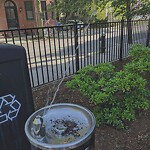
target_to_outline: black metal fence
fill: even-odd
[[[128,56],[129,48],[128,40],[127,23],[125,20],[120,22],[116,22],[89,24],[83,24],[85,25],[78,24],[62,26],[31,28],[24,29],[4,30],[0,30],[0,43],[6,43],[20,45],[25,47],[27,55],[30,78],[32,87],[34,87],[62,78],[64,75],[69,76],[75,73],[80,69],[90,64],[94,65],[105,62],[119,60],[123,58]],[[132,21],[132,44],[139,43],[149,47],[150,35],[150,22],[147,20],[142,20],[138,21]]]

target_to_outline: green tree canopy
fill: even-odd
[[[126,19],[131,18],[136,15],[149,15],[150,13],[150,0],[110,0],[109,3],[110,3],[110,7],[114,8],[114,13],[117,17],[118,15],[128,18]]]
[[[127,18],[131,18],[136,15],[149,15],[150,13],[150,0],[55,0],[55,3],[52,4],[50,8],[51,9],[55,9],[56,12],[59,17],[61,13],[62,14],[66,16],[66,19],[71,19],[75,17],[75,16],[81,19],[85,20],[93,15],[96,10],[95,16],[99,14],[103,15],[104,13],[105,12],[101,12],[107,8],[111,7],[112,9],[112,10],[116,16],[121,16]],[[104,18],[103,16],[102,18]]]
[[[97,4],[96,0],[75,0],[77,1],[73,0],[58,0],[50,6],[50,9],[54,9],[59,17],[62,13],[66,18],[66,20],[68,19],[72,19],[76,17],[76,19],[86,20],[90,16],[94,14],[94,10],[96,10],[96,2]]]

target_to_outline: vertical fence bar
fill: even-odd
[[[113,51],[113,56],[112,61],[115,60],[116,60],[116,54],[115,56],[116,52],[116,42],[115,44],[116,40],[115,42],[116,37],[115,32],[116,25],[114,21],[112,24],[112,33],[113,39],[112,44],[114,48]]]
[[[76,71],[80,70],[79,69],[79,49],[78,45],[79,47],[78,42],[78,35],[77,22],[75,22],[74,29],[75,45],[75,49],[76,59]]]
[[[82,44],[82,38],[81,31],[80,29],[78,41],[80,46],[80,53],[79,51],[80,55],[79,53],[80,57],[80,67],[82,70],[82,63],[83,65],[82,56],[83,47]]]
[[[98,35],[97,30],[97,23],[96,25],[96,49],[95,47],[96,55],[96,66],[98,63],[97,59],[98,53],[97,55],[98,49],[97,46],[98,48],[97,41],[97,36],[98,38],[97,33]]]
[[[117,59],[118,61],[119,53],[119,41],[120,29],[120,22],[117,22],[117,32],[116,30],[117,34],[117,49],[116,56],[117,54]]]
[[[139,24],[140,22],[139,31],[141,31],[142,31],[142,21],[140,19],[140,21]],[[139,32],[140,34],[138,35],[140,35],[139,39],[139,43],[140,43],[142,38],[142,34]]]
[[[69,70],[68,68],[68,74],[71,74],[71,59],[70,61],[71,57],[70,59],[70,53],[69,40],[68,30],[69,30],[67,25],[67,32],[66,30],[67,36],[67,46],[68,60],[68,66]]]
[[[43,65],[42,56],[41,45],[41,41],[40,43],[41,36],[44,36],[42,35],[41,34],[41,28],[37,28],[37,33],[38,39],[37,37],[38,42],[39,56],[40,60],[41,70],[42,78],[41,76],[42,80],[42,83],[44,83],[44,71],[43,68],[44,70]]]
[[[111,53],[110,52],[111,57],[110,61],[112,61],[114,59],[113,56],[114,47],[113,42],[113,37],[114,39],[113,34],[113,23],[111,21],[110,25],[110,29],[111,33],[110,32],[111,42],[110,40],[111,44],[111,48],[110,51]]]
[[[103,31],[101,38],[101,45],[102,53],[105,53],[105,33]]]
[[[83,51],[84,57],[83,55],[84,61],[84,67],[87,66],[87,62],[86,59],[87,61],[86,56],[87,54],[85,44],[86,43],[85,38],[85,34],[84,34],[80,36],[83,36],[83,46],[84,48],[83,49],[84,53]],[[80,34],[81,32],[81,26],[80,28]]]
[[[47,74],[47,82],[49,82],[49,76],[48,63],[47,54],[46,43],[45,39],[44,28],[42,28],[43,40],[44,52],[45,60],[46,66],[45,64],[46,69],[46,73],[44,74]],[[47,27],[46,30],[48,30]],[[44,72],[45,72],[45,71],[44,70]]]
[[[146,43],[146,47],[148,47],[150,42],[150,20],[149,18],[148,25],[147,38]]]
[[[33,34],[35,34],[32,32],[34,32],[31,28],[31,35],[32,41],[33,53],[33,57],[34,57],[36,72],[37,82],[38,86],[40,82],[39,83],[39,78],[38,65],[36,54],[36,45]],[[28,44],[28,48],[29,46],[27,35],[27,31],[26,33],[26,41]],[[28,49],[30,52],[29,48]],[[35,85],[34,83],[33,85]],[[37,32],[36,31],[36,33],[37,33]]]
[[[51,63],[52,75],[51,73],[52,77],[52,80],[54,80],[54,68],[52,54],[52,47],[50,37],[50,33],[52,29],[50,28],[48,28],[48,42],[49,46],[50,58]]]
[[[18,31],[20,44],[22,46],[21,34],[20,31],[22,30],[16,30]]]
[[[123,34],[124,24],[124,20],[122,18],[121,23],[121,32],[120,45],[120,55],[119,60],[122,61],[122,57],[123,45]]]
[[[5,42],[8,43],[7,36],[7,32],[5,30],[4,33]]]
[[[55,32],[54,28],[52,28],[53,32],[52,30],[53,35],[53,39],[54,43],[53,42],[54,46],[54,51],[56,63],[56,67],[57,79],[59,78],[58,69],[58,63],[57,54],[56,41]]]
[[[58,39],[57,37],[58,43],[58,50],[59,56],[60,62],[59,60],[60,68],[59,66],[60,70],[61,77],[63,77],[63,70],[62,66],[63,68],[62,61],[61,48],[60,35],[59,31],[57,31],[57,33]],[[56,30],[55,31],[56,33]]]
[[[92,51],[91,53],[92,46],[91,39],[92,41],[91,37],[92,33],[91,32],[91,23],[90,25],[90,64],[92,64],[92,60],[91,55]]]
[[[138,38],[138,33],[139,35],[138,30],[138,25],[139,23],[138,22],[134,22],[135,29],[136,39],[137,42]],[[135,23],[136,23],[136,24],[135,25]]]
[[[122,59],[125,55],[125,53],[128,49],[131,44],[128,43],[128,32],[127,25],[127,21],[124,20],[123,34],[123,38],[122,49]],[[120,59],[120,55],[121,55],[120,53],[119,57]],[[122,31],[122,30],[121,29],[121,31]]]
[[[93,35],[92,40],[92,46],[91,51],[92,49],[92,55],[90,56],[93,56],[92,66],[93,65],[94,67],[94,55],[95,57],[94,50],[94,24],[92,22],[92,37]]]
[[[111,52],[112,48],[111,41],[111,23],[109,22],[107,26],[109,30],[107,30],[107,51],[109,52],[108,55],[108,61],[111,61]]]
[[[12,31],[11,29],[11,33],[13,44],[15,44],[14,35],[13,29]]]
[[[72,54],[71,52],[72,56],[72,61],[73,73],[75,72],[74,63],[74,59],[73,46],[73,41],[72,30],[70,31],[71,41],[71,50]]]
[[[89,47],[88,34],[88,25],[87,25],[86,29],[87,39],[86,37],[87,43],[87,57],[86,55],[87,59],[87,65],[89,65]]]
[[[114,26],[114,30],[113,28],[114,36],[114,40],[115,52],[114,53],[116,61],[117,59],[117,36],[118,36],[116,31],[117,27],[117,23],[115,21]]]
[[[101,42],[101,24],[99,22],[98,26],[99,30],[98,28],[99,35],[98,42],[99,47],[98,45],[99,51],[99,63],[103,62],[102,61],[101,48],[100,46]]]
[[[66,71],[67,66],[66,65],[67,65],[66,62],[66,57],[65,44],[65,39],[64,41],[65,38],[63,28],[61,31],[62,37],[62,41],[63,51],[64,63],[65,64],[64,66]]]
[[[34,79],[33,74],[32,67],[31,63],[32,65],[31,60],[29,49],[29,45],[28,41],[27,32],[25,28],[24,32],[25,30],[25,36],[27,48],[27,52],[29,65],[28,67],[30,70],[31,77],[30,80],[33,87],[34,87]]]

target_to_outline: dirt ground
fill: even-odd
[[[146,110],[148,111],[143,111],[139,113],[136,120],[129,122],[128,123],[128,129],[117,129],[111,126],[104,125],[99,127],[96,127],[95,138],[95,142],[96,150],[150,150],[150,110]],[[81,94],[78,90],[72,90],[66,87],[65,83],[66,83],[68,79],[65,79],[61,85],[59,90],[56,96],[54,104],[55,103],[74,103],[85,107],[91,110],[91,112],[93,108],[93,104],[89,103],[89,99]],[[36,110],[44,106],[45,106],[48,96],[49,97],[50,101],[52,100],[55,92],[60,81],[58,81],[36,88],[33,89],[33,96],[35,107]],[[123,61],[115,63],[116,69],[118,70],[122,69],[122,65],[130,60],[127,59]],[[150,81],[150,76],[148,76],[148,81]],[[49,96],[46,95],[48,95],[48,90],[49,92]]]

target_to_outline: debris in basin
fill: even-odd
[[[63,127],[63,130],[62,128],[63,132],[61,132],[61,135],[64,136],[71,134],[75,136],[80,136],[80,134],[76,132],[80,131],[79,130],[79,128],[77,124],[77,123],[74,122],[69,120],[58,120],[54,121],[55,126],[54,124],[53,126],[55,132],[56,131],[58,130],[56,129],[60,130],[60,128],[59,129],[56,127],[61,127],[59,126]],[[60,134],[58,132],[55,133],[58,134],[56,133]]]

